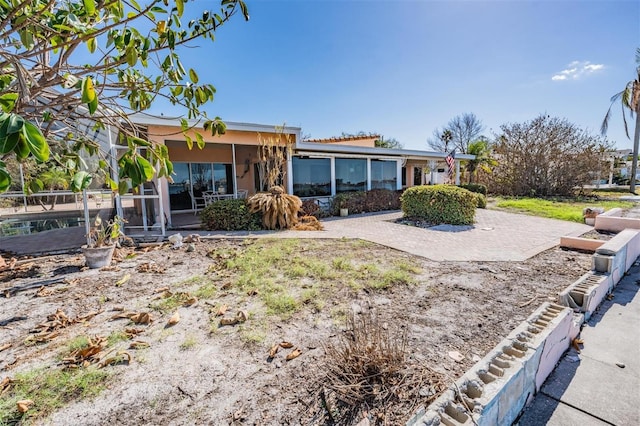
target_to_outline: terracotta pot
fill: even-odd
[[[93,269],[105,267],[110,265],[111,263],[115,247],[115,245],[99,247],[87,247],[86,245],[81,247],[83,253],[85,257],[87,266]]]

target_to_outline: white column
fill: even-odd
[[[456,185],[460,185],[460,161],[456,159],[455,162],[455,183]]]
[[[331,157],[330,160],[330,171],[331,181],[330,179],[331,185],[331,197],[335,196],[337,192],[337,188],[335,174],[335,157]]]
[[[291,151],[287,149],[287,177],[286,175],[287,183],[287,193],[289,194],[293,194],[293,173],[292,158]]]
[[[235,144],[231,144],[232,152],[232,164],[233,184],[233,188],[234,199],[237,199],[237,186],[236,165],[236,157]]]
[[[437,160],[430,160],[429,164],[430,172],[430,184],[433,185],[435,184],[435,174],[437,171],[437,167],[438,165]]]
[[[402,162],[403,161],[399,160],[397,162],[397,184],[396,188],[397,190],[401,190],[402,188]]]
[[[367,158],[367,184],[366,188],[368,192],[369,191],[371,190],[371,159],[369,158]]]

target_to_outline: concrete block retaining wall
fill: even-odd
[[[527,404],[539,390],[573,340],[579,333],[581,327],[640,255],[640,230],[625,230],[595,250],[593,263],[594,269],[581,277],[558,295],[558,303],[545,302],[526,320],[469,370],[427,408],[422,408],[407,422],[407,426],[468,425],[511,425]]]

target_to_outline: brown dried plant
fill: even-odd
[[[263,216],[263,225],[268,229],[289,229],[297,224],[298,220],[298,213],[302,206],[302,201],[297,196],[286,194],[281,186],[272,186],[268,192],[255,194],[246,201],[248,205],[251,213],[261,212]]]
[[[322,403],[326,412],[334,423],[347,424],[357,423],[364,415],[374,420],[371,424],[395,424],[401,421],[393,412],[411,412],[420,404],[428,404],[438,396],[445,388],[441,375],[424,366],[418,365],[409,359],[408,340],[406,332],[382,322],[377,315],[369,311],[357,315],[353,315],[348,319],[347,328],[338,342],[325,347],[326,360],[320,380]],[[420,396],[426,390],[430,390],[427,397]],[[400,410],[393,409],[401,406]]]

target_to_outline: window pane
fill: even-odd
[[[212,169],[210,163],[191,163],[192,182],[194,195],[198,197],[202,196],[202,191],[211,191],[213,188],[212,183]]]
[[[336,192],[365,191],[366,189],[366,159],[335,158],[335,166]]]
[[[397,190],[397,161],[371,160],[371,189],[382,189]]]
[[[233,193],[233,177],[232,164],[227,164],[217,163],[213,165],[214,169],[214,173],[215,189],[218,193],[224,193],[229,194]]]
[[[309,158],[293,157],[292,161],[293,171],[293,190],[294,194],[301,197],[322,196],[326,196],[331,195],[331,181],[330,158]]]
[[[173,162],[174,170],[173,183],[169,183],[169,194],[170,206],[172,210],[180,210],[191,209],[192,205],[189,193],[190,182],[189,165],[188,163],[177,163]]]

